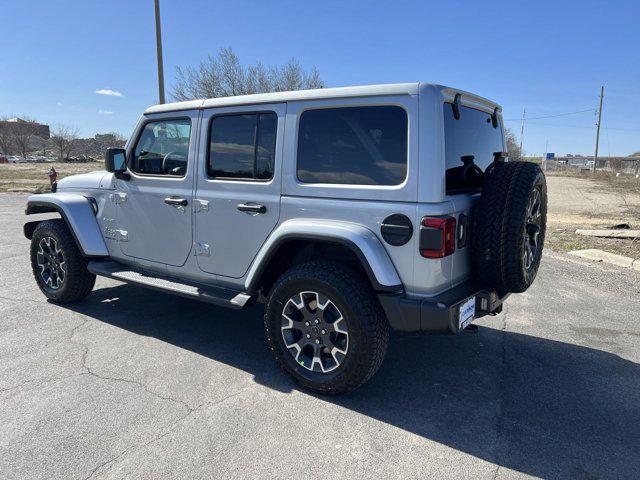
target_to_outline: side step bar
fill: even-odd
[[[159,275],[149,272],[144,272],[116,262],[107,260],[95,260],[89,262],[87,267],[90,272],[96,275],[102,276],[148,288],[218,305],[236,309],[240,309],[246,306],[252,298],[249,294],[238,291],[194,283],[186,283],[170,277]]]

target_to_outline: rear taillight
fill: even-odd
[[[455,253],[456,227],[456,219],[453,217],[424,217],[421,222],[420,235],[420,254],[426,258],[441,258]]]

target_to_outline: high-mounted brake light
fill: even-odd
[[[453,217],[424,217],[421,222],[420,235],[420,254],[426,258],[441,258],[455,253],[456,229],[456,219]]]

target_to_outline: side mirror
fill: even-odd
[[[126,151],[121,148],[107,148],[105,155],[105,168],[108,172],[115,173],[117,178],[121,178],[125,179],[127,167],[126,162]]]
[[[105,169],[109,172],[113,173],[116,172],[122,172],[126,170],[126,151],[121,148],[107,148],[105,156]]]

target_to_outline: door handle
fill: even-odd
[[[237,209],[242,212],[246,212],[253,213],[262,214],[266,213],[266,206],[257,204],[238,204]]]
[[[183,198],[171,197],[169,197],[164,199],[164,203],[169,205],[187,207],[188,203],[187,199]]]

